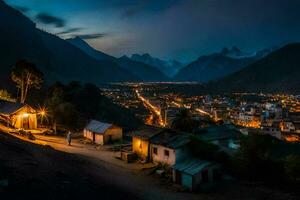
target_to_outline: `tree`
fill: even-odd
[[[285,162],[285,170],[287,175],[291,180],[295,181],[299,181],[300,179],[300,156],[298,155],[290,155],[286,157]]]
[[[56,83],[55,85],[50,88],[49,87],[49,92],[48,97],[46,101],[46,104],[49,110],[49,113],[52,120],[52,123],[55,134],[56,134],[56,126],[57,120],[59,117],[60,112],[58,111],[59,105],[65,102],[65,96],[64,85],[63,85],[60,83]]]
[[[197,121],[193,119],[189,110],[185,109],[184,109],[177,113],[175,118],[172,124],[172,128],[183,131],[189,132],[193,132],[197,126]]]
[[[8,101],[14,101],[14,100],[11,95],[10,92],[9,94],[7,90],[0,90],[0,99]]]
[[[233,170],[235,174],[241,177],[249,180],[269,182],[270,183],[275,184],[283,180],[284,176],[284,170],[281,162],[273,158],[274,149],[278,148],[279,140],[268,135],[261,135],[257,134],[246,136],[241,137],[240,146],[239,152],[235,155],[234,160],[234,164],[235,166]],[[276,174],[276,176],[273,175]]]
[[[25,60],[20,60],[18,61],[17,61],[12,70],[11,76],[12,80],[16,83],[17,88],[19,88],[20,92],[20,102],[23,103],[25,102],[29,89],[32,88],[40,89],[42,85],[43,81],[43,73],[37,69],[37,68],[34,64],[29,62]]]

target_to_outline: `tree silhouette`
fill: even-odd
[[[197,121],[193,119],[189,110],[185,109],[181,110],[177,113],[175,118],[172,124],[172,128],[183,131],[188,132],[193,132],[197,125]]]
[[[12,70],[11,76],[12,80],[16,83],[16,87],[20,89],[20,101],[21,103],[25,103],[25,102],[29,89],[32,88],[40,89],[44,80],[43,79],[43,73],[37,69],[37,68],[34,64],[29,62],[25,60],[20,60],[18,61],[17,61]]]

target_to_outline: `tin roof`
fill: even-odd
[[[105,131],[113,126],[113,124],[104,123],[99,121],[93,120],[91,120],[87,126],[84,128],[87,130],[94,132],[94,133],[103,134]]]
[[[210,162],[205,160],[201,160],[196,158],[191,157],[181,162],[175,164],[172,168],[179,171],[183,172],[187,174],[194,175],[198,173],[205,168],[214,164]]]
[[[4,101],[5,100],[0,100],[0,113],[5,115],[9,115],[12,114],[20,109],[25,106],[27,105],[19,103],[14,102]]]
[[[146,125],[142,127],[137,130],[131,132],[130,135],[134,137],[137,137],[144,140],[148,140],[158,134],[164,130],[164,129],[152,126]]]
[[[174,130],[165,130],[156,135],[151,139],[150,138],[151,143],[175,149],[183,146],[190,142],[190,138],[188,133],[176,131]]]

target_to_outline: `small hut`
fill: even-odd
[[[146,125],[130,133],[131,137],[132,135],[132,150],[135,154],[136,152],[140,158],[146,161],[149,161],[150,157],[150,139],[154,137],[156,135],[162,132],[164,129],[152,126]]]
[[[29,129],[36,129],[37,127],[37,111],[28,105],[19,103],[0,100],[0,116],[1,120],[6,122],[8,126],[14,127],[15,128],[28,130]]]
[[[83,133],[84,137],[85,137],[91,140],[97,144],[103,145],[106,144],[110,143],[117,140],[121,140],[123,136],[123,133],[122,128],[119,127],[113,124],[104,123],[99,121],[93,120],[91,120],[88,125],[84,128]]]

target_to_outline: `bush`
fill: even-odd
[[[286,157],[284,161],[285,161],[284,166],[285,172],[288,177],[291,181],[300,181],[300,156],[298,155],[290,155]]]
[[[193,155],[198,158],[212,161],[216,161],[216,157],[218,153],[219,149],[219,147],[211,143],[206,142],[201,140],[194,136],[191,136],[191,141],[189,144],[189,148]]]

